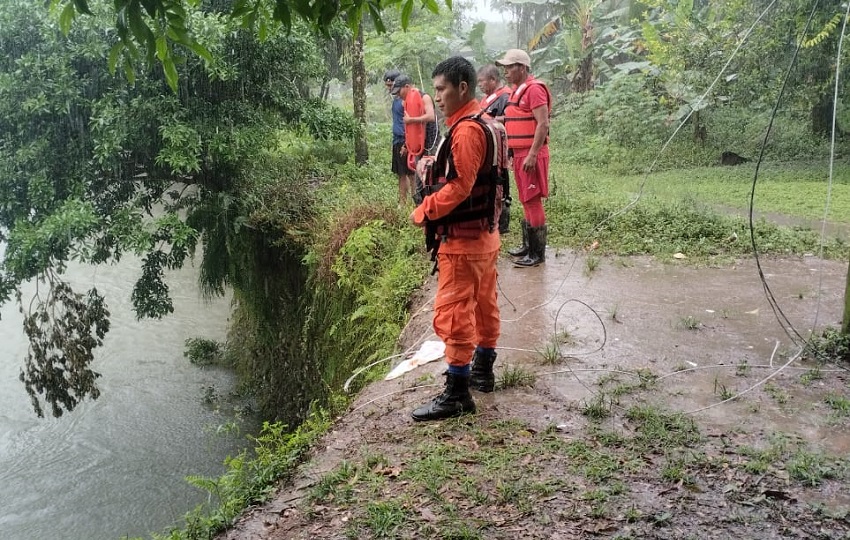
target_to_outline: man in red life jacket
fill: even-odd
[[[486,114],[503,123],[505,108],[512,92],[510,88],[502,84],[499,68],[491,63],[480,68],[477,73],[477,79],[478,87],[484,95],[478,104]],[[499,220],[499,231],[502,235],[509,231],[511,199],[510,194],[510,179],[506,169],[503,184],[503,196],[501,214]]]
[[[549,161],[548,138],[551,96],[547,86],[530,75],[530,56],[520,49],[510,49],[496,64],[504,68],[505,78],[514,88],[505,111],[504,122],[508,137],[508,144],[513,156],[513,165],[518,197],[523,206],[525,218],[523,225],[523,242],[520,247],[509,251],[512,256],[520,257],[513,264],[523,267],[536,266],[545,261],[545,250],[547,238],[547,225],[542,199],[549,196],[548,175]]]
[[[448,367],[444,392],[413,411],[413,419],[417,421],[442,419],[476,411],[475,404],[469,391],[471,378],[486,387],[485,391],[493,391],[492,365],[496,355],[495,350],[500,332],[500,321],[496,287],[497,275],[496,264],[500,247],[500,238],[493,219],[452,220],[482,204],[485,173],[491,171],[487,158],[492,145],[487,140],[487,132],[472,116],[480,112],[475,96],[475,69],[469,61],[461,57],[453,57],[438,63],[433,72],[435,101],[445,117],[449,131],[438,152],[431,173],[439,176],[441,183],[411,214],[412,224],[426,227],[426,232],[434,223],[446,222],[436,256],[439,272],[433,323],[435,333],[445,342]],[[494,189],[487,203],[493,209],[501,190]],[[473,357],[477,358],[475,367],[470,367]]]

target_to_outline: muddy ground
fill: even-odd
[[[551,250],[546,265],[531,269],[512,268],[507,257],[500,261],[500,301],[503,324],[497,371],[507,386],[489,395],[475,393],[479,414],[442,423],[413,424],[409,412],[438,391],[444,364],[437,360],[394,380],[370,384],[324,438],[314,454],[269,504],[248,511],[222,538],[231,540],[331,538],[850,538],[850,385],[846,367],[802,361],[793,336],[840,324],[848,264],[814,258],[762,259],[762,271],[780,315],[775,315],[752,258],[718,268],[695,267],[684,260],[659,261],[648,258],[604,258]],[[402,339],[407,348],[430,338],[431,281]]]

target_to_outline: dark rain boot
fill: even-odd
[[[503,200],[502,204],[502,208],[499,220],[498,229],[500,234],[505,234],[509,232],[510,214],[511,200],[509,196]]]
[[[524,257],[514,261],[514,265],[522,267],[530,267],[537,266],[545,261],[545,251],[547,239],[547,226],[543,225],[539,227],[528,227],[529,245],[529,253]]]
[[[493,370],[493,365],[496,360],[497,354],[494,350],[491,354],[480,353],[477,349],[472,358],[470,381],[469,385],[471,389],[488,393],[494,391],[495,385],[495,376]]]
[[[522,245],[514,249],[509,250],[508,252],[511,256],[518,257],[522,257],[527,255],[529,251],[529,244],[528,225],[527,221],[523,219],[521,224],[522,228]]]
[[[446,386],[443,393],[413,411],[412,415],[413,421],[439,420],[476,412],[475,404],[469,391],[470,377],[458,375],[446,372]]]

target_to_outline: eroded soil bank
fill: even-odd
[[[850,452],[850,391],[846,367],[800,361],[797,333],[807,338],[813,328],[840,324],[847,265],[815,258],[762,260],[762,271],[780,316],[775,315],[753,259],[720,268],[696,268],[674,259],[666,263],[646,258],[600,258],[550,251],[546,265],[533,269],[515,269],[504,259],[499,266],[503,328],[497,373],[505,387],[489,395],[475,394],[479,413],[456,420],[422,425],[411,422],[409,411],[438,391],[444,365],[438,361],[419,368],[398,379],[369,385],[296,475],[268,505],[250,511],[222,537],[231,540],[309,538],[737,538],[850,538],[849,456]],[[405,345],[414,346],[430,336],[432,282],[423,289],[422,302],[404,336]]]

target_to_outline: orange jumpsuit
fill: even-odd
[[[500,236],[498,231],[483,230],[477,238],[448,237],[441,242],[437,257],[439,272],[433,324],[435,332],[446,344],[446,358],[450,365],[461,367],[468,365],[471,361],[476,345],[485,348],[495,348],[500,334],[500,317],[496,285],[497,275],[496,263],[500,247]],[[426,197],[413,213],[414,222],[421,223],[427,219],[434,220],[447,215],[471,193],[477,174],[484,164],[487,148],[487,143],[482,130],[476,123],[470,121],[459,124],[453,131],[451,142],[451,154],[458,176],[435,193]],[[477,113],[481,110],[475,101],[470,101],[445,121],[450,128],[462,118]]]

